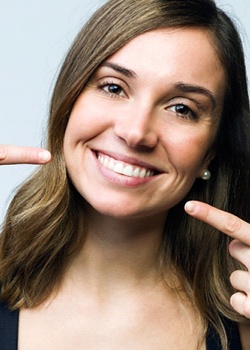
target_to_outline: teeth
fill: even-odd
[[[130,177],[142,178],[149,177],[154,175],[154,172],[144,168],[130,165],[122,162],[116,161],[113,159],[107,156],[99,155],[98,157],[98,161],[105,167],[117,173]]]
[[[142,178],[144,178],[146,175],[147,171],[145,169],[141,170],[141,172],[139,173],[139,177]]]
[[[130,176],[130,177],[133,176],[133,167],[130,165],[129,165],[125,167],[123,173],[123,175]]]
[[[138,169],[140,168],[136,168],[133,172],[133,177],[139,177],[140,170]]]
[[[113,170],[118,173],[123,174],[124,168],[122,164],[121,163],[117,163],[114,167],[114,168],[110,170]]]

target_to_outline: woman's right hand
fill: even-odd
[[[0,145],[0,165],[21,164],[45,164],[49,162],[51,158],[51,156],[50,152],[41,148],[29,147],[20,146],[6,145]]]

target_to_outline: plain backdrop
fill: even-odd
[[[58,70],[67,51],[76,34],[87,19],[106,0],[0,0],[0,143],[34,146],[42,146],[44,138],[50,97]],[[2,221],[8,205],[14,190],[36,167],[31,165],[13,165],[11,166],[1,166],[0,171],[0,223]],[[217,0],[218,4],[237,21],[245,49],[248,74],[250,78],[250,0]]]

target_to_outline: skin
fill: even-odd
[[[40,148],[30,147],[23,147],[8,145],[0,145],[0,165],[23,164],[45,164],[49,162],[51,158],[51,155],[49,151]]]
[[[107,349],[174,349],[183,350],[196,348],[200,338],[200,331],[195,310],[183,297],[182,303],[164,284],[157,268],[158,249],[168,209],[184,197],[201,171],[207,166],[213,155],[213,143],[222,107],[225,82],[224,72],[206,32],[198,29],[159,30],[137,37],[111,57],[106,65],[98,70],[76,102],[71,114],[65,136],[64,151],[67,168],[74,185],[89,203],[89,230],[84,247],[69,266],[59,291],[38,308],[20,310],[19,349],[81,349],[81,344],[85,344],[88,349],[97,350],[105,345]],[[225,225],[230,214],[222,212],[203,203],[189,202],[184,209],[191,215],[206,222],[239,240],[230,244],[230,253],[248,266],[250,243],[246,238],[249,225],[236,219],[235,229],[229,229],[234,225]],[[130,164],[156,168],[161,171],[150,178],[140,180],[104,169],[95,156],[97,152]],[[232,297],[232,305],[239,312],[249,317],[249,304],[246,286],[250,283],[249,273],[235,272],[232,276],[232,283],[241,293]],[[7,156],[3,162],[27,160],[27,149],[20,149],[19,155],[15,156],[16,149],[7,148]],[[194,120],[186,109],[184,115],[176,112],[176,105],[185,104],[199,113],[199,118]],[[199,85],[200,89],[192,92],[175,87],[181,81],[186,87]],[[242,328],[243,348],[247,349],[247,330]],[[137,75],[124,73],[117,65],[133,71]],[[28,150],[31,158],[40,150]],[[199,345],[199,349],[205,349],[204,339]]]

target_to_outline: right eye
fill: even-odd
[[[104,93],[112,97],[125,97],[126,95],[123,89],[120,85],[110,82],[105,82],[98,85],[98,88]]]

